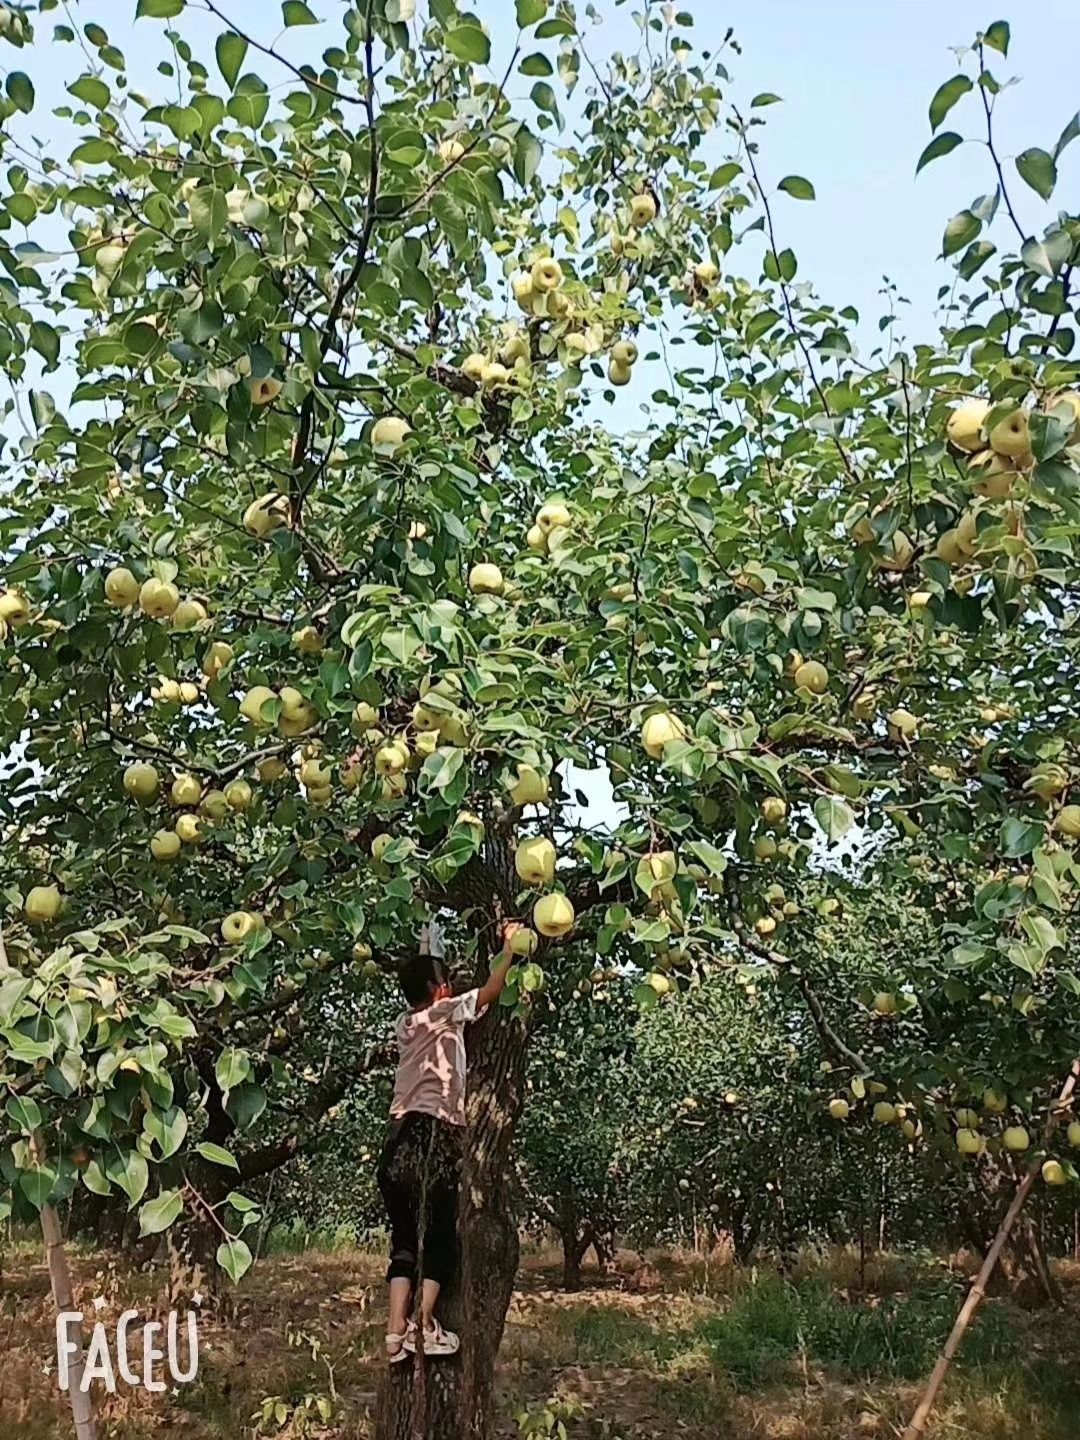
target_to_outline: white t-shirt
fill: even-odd
[[[412,1112],[428,1113],[453,1125],[465,1125],[466,1052],[464,1026],[481,1017],[486,1007],[478,1008],[479,990],[473,989],[465,993],[440,1000],[421,1010],[406,1012],[394,1023],[399,1059],[390,1114],[396,1119]]]

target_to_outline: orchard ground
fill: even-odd
[[[964,1257],[880,1253],[861,1260],[853,1249],[803,1255],[787,1278],[770,1265],[739,1267],[719,1250],[708,1256],[683,1250],[620,1251],[608,1276],[586,1266],[582,1291],[564,1294],[554,1251],[532,1249],[519,1272],[498,1372],[498,1436],[557,1435],[560,1420],[573,1440],[663,1440],[685,1434],[740,1440],[851,1440],[897,1435],[942,1344],[970,1271]],[[204,1440],[275,1435],[291,1440],[360,1440],[370,1434],[381,1332],[381,1256],[329,1241],[298,1251],[283,1243],[242,1282],[227,1312],[202,1316],[199,1379],[174,1394],[155,1396],[123,1389],[100,1405],[101,1431],[112,1440],[165,1436]],[[967,1342],[929,1435],[967,1440],[1064,1440],[1073,1436],[1080,1395],[1080,1262],[1062,1261],[1056,1269],[1065,1294],[1066,1313],[1027,1312],[1005,1298],[991,1298]],[[45,1270],[32,1246],[16,1243],[4,1256],[0,1292],[0,1333],[6,1358],[0,1385],[0,1433],[28,1440],[52,1440],[68,1423],[52,1370],[53,1316]],[[79,1304],[90,1313],[98,1295],[108,1302],[95,1316],[109,1325],[126,1305],[169,1310],[158,1275],[129,1271],[107,1255],[80,1248],[73,1257]]]

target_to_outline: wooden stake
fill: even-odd
[[[1028,1198],[1041,1169],[1041,1162],[1036,1158],[1030,1164],[1002,1221],[976,1278],[962,1306],[909,1425],[903,1433],[902,1440],[922,1440],[926,1432],[926,1426],[951,1363],[969,1326],[985,1296],[986,1290],[1002,1251]],[[1071,1099],[1080,1074],[1080,1058],[1073,1062],[1070,1073],[1048,1118],[1042,1141],[1043,1150],[1052,1138],[1061,1114]]]

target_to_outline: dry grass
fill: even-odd
[[[807,1256],[788,1283],[769,1271],[743,1271],[724,1260],[661,1252],[643,1257],[623,1255],[615,1273],[574,1296],[560,1292],[554,1258],[540,1253],[525,1258],[500,1362],[504,1435],[518,1434],[510,1415],[555,1395],[585,1409],[568,1427],[576,1440],[668,1440],[687,1434],[730,1440],[888,1440],[903,1426],[963,1287],[958,1265],[885,1255],[860,1266],[856,1255]],[[102,1440],[245,1440],[261,1432],[292,1440],[361,1440],[368,1436],[381,1327],[381,1260],[353,1249],[279,1256],[259,1264],[224,1313],[203,1315],[200,1377],[174,1394],[153,1396],[124,1389],[100,1404]],[[1069,1316],[1025,1313],[1003,1301],[993,1300],[970,1338],[931,1434],[937,1440],[1073,1440],[1080,1401],[1080,1267],[1062,1267]],[[44,1270],[34,1252],[22,1248],[4,1255],[0,1279],[0,1438],[55,1440],[69,1433],[65,1399],[55,1389],[52,1309]],[[78,1303],[91,1314],[95,1295],[106,1302],[97,1317],[110,1324],[126,1306],[160,1314],[162,1275],[121,1273],[99,1256],[74,1256]],[[255,1417],[265,1396],[280,1397],[286,1419],[258,1432]],[[319,1396],[333,1397],[333,1419],[324,1424],[313,1406]]]

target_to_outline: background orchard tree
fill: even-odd
[[[992,130],[1009,27],[991,25],[933,101],[927,164],[961,142],[940,124],[962,99],[979,121],[991,192],[948,222],[943,249],[959,270],[941,341],[905,346],[893,321],[863,359],[853,310],[817,298],[783,237],[785,206],[814,198],[807,178],[772,179],[759,143],[768,94],[743,114],[725,107],[726,56],[694,51],[688,16],[648,4],[639,55],[594,56],[570,5],[516,0],[517,49],[496,57],[480,20],[450,0],[341,3],[341,39],[310,66],[209,3],[221,26],[212,64],[185,39],[186,0],[139,0],[140,23],[161,22],[167,82],[144,94],[100,22],[54,31],[88,58],[61,111],[68,143],[35,145],[31,73],[6,77],[3,358],[20,396],[1,516],[5,880],[10,971],[0,991],[8,1133],[0,1167],[18,1216],[85,1189],[126,1198],[146,1235],[196,1219],[234,1279],[250,1262],[244,1156],[289,1154],[360,1079],[382,1024],[364,997],[435,910],[465,971],[483,973],[503,915],[531,914],[538,948],[522,956],[502,1009],[476,1029],[463,1193],[462,1358],[416,1389],[399,1373],[385,1395],[382,1434],[405,1435],[418,1399],[433,1435],[482,1434],[517,1255],[508,1161],[525,1094],[525,1046],[538,995],[560,998],[600,963],[636,974],[639,1003],[675,1004],[683,986],[749,964],[786,996],[849,1085],[882,1085],[901,1124],[942,1114],[950,1137],[965,1099],[1040,1129],[1051,1084],[1072,1062],[1079,983],[1067,963],[1077,817],[1071,811],[1076,380],[1069,306],[1077,222],[1061,215],[1030,235],[1018,214],[1053,194],[1054,155],[1030,149],[1007,178]],[[880,839],[878,875],[941,901],[924,955],[890,950],[831,1017],[814,983],[815,923],[778,880],[858,832]],[[646,429],[623,435],[603,411],[639,365],[655,380]],[[577,804],[568,764],[607,772],[617,809],[599,816]],[[888,1072],[849,1035],[873,1013],[897,1030]],[[25,50],[56,7],[5,9],[4,37]],[[930,1053],[909,1012],[948,1016]],[[313,9],[285,0],[283,25],[302,36]],[[581,123],[563,129],[564,94],[578,88]],[[525,102],[506,98],[517,76],[537,77]],[[1047,1181],[1076,1178],[1062,1151]]]

